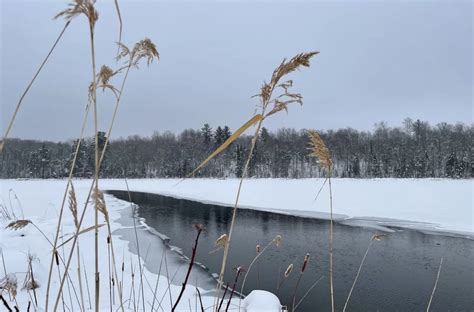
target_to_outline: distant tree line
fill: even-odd
[[[384,123],[378,123],[372,132],[359,131],[349,128],[319,132],[332,153],[334,164],[333,176],[355,178],[422,178],[431,177],[472,178],[474,174],[473,125],[439,123],[433,127],[425,121],[406,119],[401,127],[390,128]],[[177,135],[170,132],[155,133],[150,137],[131,136],[125,139],[112,140],[107,150],[101,170],[101,177],[111,178],[130,177],[137,178],[170,177],[184,177],[196,167],[216,148],[231,136],[231,130],[227,126],[212,128],[207,123],[200,130],[185,130]],[[272,132],[262,127],[249,169],[249,176],[261,178],[299,178],[320,177],[324,175],[313,158],[308,156],[308,139],[304,130],[282,129]],[[54,178],[67,177],[78,141],[56,143],[30,140],[13,139],[8,141],[0,158],[0,178]],[[212,161],[195,176],[204,177],[241,177],[247,156],[250,140],[250,136],[243,136],[236,141],[224,152]],[[94,139],[88,138],[81,144],[74,170],[74,177],[92,177],[94,165]],[[106,139],[104,132],[99,132],[99,144],[103,146]]]

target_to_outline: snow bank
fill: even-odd
[[[31,310],[44,311],[46,292],[52,247],[48,241],[54,241],[56,226],[66,183],[65,180],[22,181],[12,180],[0,180],[0,203],[19,219],[27,219],[34,223],[17,230],[5,229],[11,220],[3,219],[0,214],[0,251],[5,261],[5,271],[17,281],[17,301],[20,311],[26,311],[29,301],[32,305]],[[137,256],[129,252],[134,246],[119,235],[115,235],[115,230],[127,228],[132,231],[130,226],[125,227],[116,221],[121,218],[121,212],[124,208],[131,209],[128,203],[106,195],[105,198],[110,216],[119,282],[123,282],[123,297],[125,311],[142,310],[144,296],[146,310],[150,310],[154,301],[154,308],[163,311],[171,311],[171,302],[177,298],[183,280],[181,276],[186,272],[187,264],[172,259],[178,255],[167,251],[167,267],[163,266],[160,278],[145,268],[143,274],[144,295],[141,294],[140,269]],[[83,265],[81,269],[83,273],[87,273],[87,281],[82,274],[82,281],[84,296],[84,303],[87,310],[94,308],[94,233],[91,231],[80,235],[80,247]],[[109,274],[106,227],[102,227],[99,232],[100,307],[101,311],[110,311],[111,299],[114,312],[119,310],[118,292],[113,293],[113,298],[109,298]],[[69,278],[64,285],[63,296],[59,301],[58,310],[79,310],[81,299],[77,272],[78,264],[76,255],[73,255],[69,272]],[[52,311],[56,300],[60,281],[58,271],[64,272],[63,262],[67,261],[71,243],[67,243],[64,248],[59,249],[60,262],[59,269],[54,263],[49,306]],[[33,292],[28,293],[23,286],[28,268],[27,255],[33,256],[32,266],[35,280],[40,286],[35,290],[39,307],[35,307]],[[66,202],[59,244],[71,237],[75,228],[71,213]],[[189,284],[176,311],[189,311],[189,304],[195,307],[198,301],[195,287]],[[74,181],[79,211],[83,209],[91,180]],[[204,306],[211,306],[214,301],[211,290],[199,287]],[[87,228],[94,224],[93,206],[89,204],[82,228]],[[10,308],[15,307],[6,292],[1,293],[10,304]],[[0,283],[5,274],[1,263]],[[155,240],[154,248],[163,248],[161,244]],[[132,287],[132,269],[135,273],[134,287]],[[156,286],[158,296],[153,295]],[[100,224],[105,222],[100,215]],[[121,273],[122,262],[125,264]],[[0,311],[4,305],[0,303]],[[101,187],[106,187],[106,182]]]
[[[254,290],[242,301],[242,305],[243,311],[250,312],[281,312],[281,305],[279,299],[274,294],[267,291],[259,290]]]

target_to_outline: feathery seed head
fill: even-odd
[[[332,167],[333,164],[329,150],[320,136],[316,131],[312,130],[306,130],[310,140],[309,145],[310,155],[318,159],[320,165],[327,171],[328,175],[331,175]]]
[[[64,17],[66,21],[70,21],[80,14],[84,14],[88,19],[91,26],[94,27],[96,22],[98,19],[98,12],[96,11],[94,6],[95,2],[94,0],[73,0],[66,9],[57,14],[54,18],[56,19],[62,17]]]
[[[227,242],[228,238],[227,234],[223,234],[214,242],[216,243],[214,243],[217,248],[223,248]]]
[[[32,222],[29,220],[24,219],[20,219],[15,221],[14,221],[10,223],[6,226],[6,229],[17,230],[21,229],[25,227]]]

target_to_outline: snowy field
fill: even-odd
[[[473,237],[473,180],[447,180],[441,179],[403,180],[391,179],[367,180],[333,179],[334,212],[339,221],[345,223],[383,226],[388,225],[416,228],[423,230],[460,233]],[[250,208],[311,217],[328,218],[329,198],[326,186],[315,202],[315,196],[324,180],[318,179],[286,180],[281,179],[252,179],[244,182],[241,199],[241,206]],[[66,180],[0,180],[2,204],[14,212],[17,218],[31,220],[52,241],[54,236]],[[33,263],[35,279],[41,285],[36,289],[39,306],[43,308],[51,254],[51,245],[32,224],[16,231],[4,229],[0,230],[0,247],[3,254],[7,273],[14,273],[19,287],[17,299],[20,310],[24,310],[29,301],[33,301],[26,290],[21,290],[27,269],[27,253],[35,256]],[[130,190],[154,193],[199,201],[233,205],[239,180],[195,179],[183,180],[167,179],[135,180],[128,180]],[[169,292],[174,299],[180,291],[179,281],[169,282],[165,275],[158,280],[158,295],[155,304],[159,311],[170,311]],[[108,310],[110,303],[107,280],[108,268],[106,240],[107,232],[104,226],[100,231],[101,252],[101,307]],[[125,258],[124,276],[131,276],[131,267],[139,271],[137,258],[129,254],[129,242],[114,234],[114,249],[120,252],[115,256],[118,267]],[[89,286],[93,295],[93,279],[94,261],[93,257],[94,235],[90,232],[81,235],[80,245],[89,279]],[[122,213],[131,205],[106,194],[106,200],[113,231],[124,227],[118,221]],[[151,305],[154,299],[153,290],[158,276],[145,269],[144,278],[145,305]],[[83,208],[91,180],[78,180],[74,182],[80,212]],[[69,239],[74,231],[74,223],[66,202],[61,241]],[[197,300],[195,286],[188,286],[182,300],[183,310],[189,310],[188,305],[195,307]],[[102,190],[126,190],[125,180],[101,180],[99,185]],[[74,294],[80,291],[65,283],[64,304],[68,306],[77,306],[78,302]],[[57,270],[55,266],[50,303],[51,308],[55,302],[59,284]],[[77,289],[77,263],[75,255],[71,261],[70,277]],[[124,300],[130,298],[131,278],[124,278]],[[92,208],[90,204],[82,228],[93,225]],[[205,307],[212,305],[214,297],[207,295],[209,290],[201,289]],[[61,253],[64,262],[68,258],[69,242]],[[139,283],[135,281],[136,298],[140,298]],[[144,304],[130,300],[125,307]],[[3,229],[12,220],[1,220]],[[252,296],[252,302],[259,302]],[[58,302],[63,305],[62,299]]]

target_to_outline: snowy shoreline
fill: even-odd
[[[4,273],[0,274],[0,283],[8,282],[15,286],[16,297],[14,302],[11,297],[2,293],[11,307],[17,305],[22,312],[32,301],[32,293],[22,286],[28,275],[28,257],[32,257],[32,265],[35,281],[39,286],[35,291],[39,306],[33,308],[43,311],[45,301],[52,247],[51,243],[54,239],[62,198],[68,180],[0,180],[0,203],[8,210],[12,217],[8,219],[0,217],[0,252],[4,261]],[[121,213],[130,207],[129,203],[106,194],[105,198],[110,219],[117,268],[122,267],[123,298],[125,305],[125,311],[135,311],[143,305],[140,295],[140,288],[138,258],[134,250],[134,239],[124,239],[124,232],[132,232],[133,225],[120,223]],[[177,256],[168,252],[160,253],[159,245],[154,244],[156,253],[164,254],[168,262],[166,267],[155,273],[142,264],[144,281],[143,297],[149,309],[154,301],[155,307],[164,311],[170,310],[173,303],[172,298],[176,299],[181,289],[181,283],[188,264]],[[100,311],[109,311],[112,305],[115,311],[120,308],[118,301],[118,294],[114,286],[113,302],[109,295],[110,267],[108,266],[107,231],[103,226],[99,231],[100,301]],[[80,235],[82,277],[86,310],[93,306],[94,290],[94,257],[92,252],[94,244],[94,232],[90,231]],[[71,259],[71,264],[59,305],[71,310],[80,309],[79,280],[77,273],[78,263],[75,254]],[[79,212],[84,209],[86,196],[93,180],[73,180]],[[75,226],[66,201],[60,236],[59,244],[71,237],[75,231]],[[188,311],[188,302],[197,303],[196,287],[191,284],[186,289],[177,311]],[[55,264],[53,270],[50,301],[48,306],[52,309],[56,301],[60,280]],[[58,270],[64,271],[64,264],[70,251],[71,241],[59,249],[60,264]],[[205,307],[213,306],[214,300],[213,292],[199,286],[202,296],[202,300]],[[94,224],[94,211],[89,201],[82,228],[84,229]],[[7,229],[8,224],[19,219],[32,222],[18,229]],[[139,238],[140,244],[147,239],[142,231]],[[140,258],[144,261],[146,257],[146,250],[142,250]],[[137,295],[135,299],[131,299],[132,287]],[[106,185],[105,181],[101,181],[100,186],[102,190]],[[85,291],[86,274],[89,282]],[[100,225],[105,222],[101,214]],[[133,284],[132,270],[136,276]],[[153,295],[156,288],[158,296]]]
[[[402,180],[391,179],[367,180],[333,179],[334,210],[341,222],[368,222],[370,216],[380,222],[390,222],[394,219],[401,220],[410,220],[409,225],[428,231],[444,231],[448,233],[473,233],[472,206],[473,180],[447,180],[442,179]],[[316,202],[314,197],[323,180],[319,179],[287,180],[249,179],[244,182],[241,200],[241,207],[298,215],[306,217],[324,216],[328,210],[327,192],[323,191]],[[15,212],[17,218],[31,220],[51,241],[54,237],[62,198],[67,181],[63,180],[0,180],[2,204]],[[32,225],[15,231],[4,228],[13,220],[1,220],[0,247],[5,259],[7,273],[16,273],[19,284],[24,280],[28,253],[34,255],[35,278],[41,286],[37,290],[40,308],[43,304],[51,255],[51,245]],[[209,203],[218,203],[228,206],[233,203],[238,180],[192,179],[182,181],[177,179],[130,179],[128,183],[131,191],[145,192]],[[117,265],[125,261],[124,275],[130,277],[132,263],[136,267],[137,259],[130,258],[133,242],[122,239],[115,231],[126,228],[119,221],[121,211],[131,206],[127,203],[106,194],[105,199],[108,206],[114,240],[114,246],[117,251]],[[108,290],[107,273],[107,232],[104,227],[99,233],[100,243],[101,289]],[[91,180],[73,180],[80,212],[83,208]],[[66,203],[62,229],[64,241],[74,233],[74,223]],[[106,180],[99,181],[99,187],[103,190],[127,190],[124,180]],[[168,290],[175,296],[181,287],[168,283],[168,279],[162,275],[158,287],[160,294]],[[93,231],[80,236],[81,247],[90,250],[94,243]],[[29,294],[24,290],[19,290],[17,298],[20,309],[24,309],[30,300]],[[93,281],[93,256],[83,257],[89,281]],[[83,224],[84,228],[93,225],[93,210],[90,203]],[[194,286],[185,291],[185,305],[189,299],[195,303],[196,297]],[[106,310],[110,304],[107,290],[101,294],[101,307]],[[57,293],[59,280],[55,271],[52,283],[53,302]],[[75,284],[77,263],[73,256],[70,269],[72,279]],[[202,289],[204,305],[212,305],[214,299]],[[147,280],[155,281],[158,276],[145,268],[144,275]],[[145,300],[153,301],[153,294],[145,287]],[[170,309],[170,301],[164,300],[161,304],[165,310]],[[124,289],[130,289],[130,278],[124,279]],[[77,299],[72,298],[66,304],[77,306]],[[62,256],[67,258],[69,245]]]

